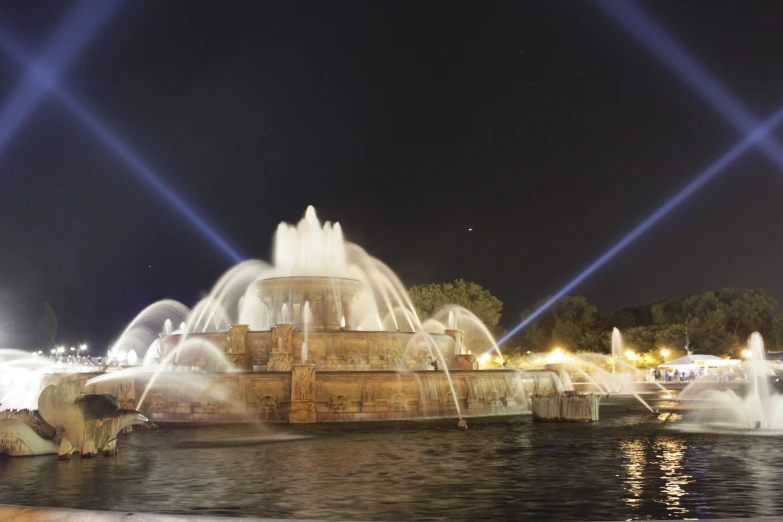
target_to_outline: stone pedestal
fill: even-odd
[[[293,324],[275,324],[272,328],[272,334],[274,345],[273,352],[285,352],[292,353],[293,347]]]
[[[293,360],[293,324],[277,324],[272,327],[273,348],[268,361],[266,371],[291,371]]]
[[[239,324],[232,324],[229,329],[227,334],[226,355],[229,361],[235,368],[240,369],[250,370],[251,366],[250,355],[248,351],[247,340],[249,325]]]
[[[455,369],[460,370],[472,370],[477,369],[477,364],[475,355],[470,354],[459,354],[455,356]]]
[[[316,373],[314,364],[294,364],[292,368],[291,401],[289,420],[290,423],[316,423],[315,397],[315,385]]]
[[[599,410],[600,394],[574,395],[545,396],[535,395],[533,399],[533,420],[538,421],[575,422],[593,422],[599,420]]]
[[[292,370],[293,354],[284,352],[272,352],[267,363],[266,371],[287,372]]]
[[[443,332],[450,337],[455,340],[455,349],[454,353],[455,355],[466,354],[464,343],[464,331],[457,329],[447,329]]]

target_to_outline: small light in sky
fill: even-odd
[[[151,265],[148,265],[148,268],[151,268]]]
[[[473,228],[469,228],[468,231],[473,231]]]

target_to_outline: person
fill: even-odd
[[[675,369],[674,374],[674,381],[679,381],[680,379],[680,373],[678,369]]]
[[[432,363],[432,364],[434,371],[438,371],[438,361],[436,360],[435,359]]]

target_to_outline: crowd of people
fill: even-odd
[[[656,368],[650,370],[649,375],[651,380],[661,382],[688,382],[698,379],[702,379],[718,381],[725,381],[744,380],[746,377],[746,373],[740,366],[735,367],[721,368],[705,372],[701,367],[680,370],[675,368],[672,372],[667,368],[662,369]]]

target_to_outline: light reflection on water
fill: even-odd
[[[62,462],[50,457],[0,460],[0,503],[168,513],[294,518],[384,520],[469,520],[482,519],[603,520],[773,516],[783,513],[778,487],[783,477],[783,458],[778,451],[779,438],[686,433],[668,429],[681,421],[680,415],[657,415],[624,409],[602,411],[602,421],[592,424],[534,424],[529,418],[493,424],[472,421],[469,431],[456,430],[453,424],[381,424],[352,426],[276,427],[261,433],[251,426],[223,426],[136,432],[120,440],[118,457]]]

